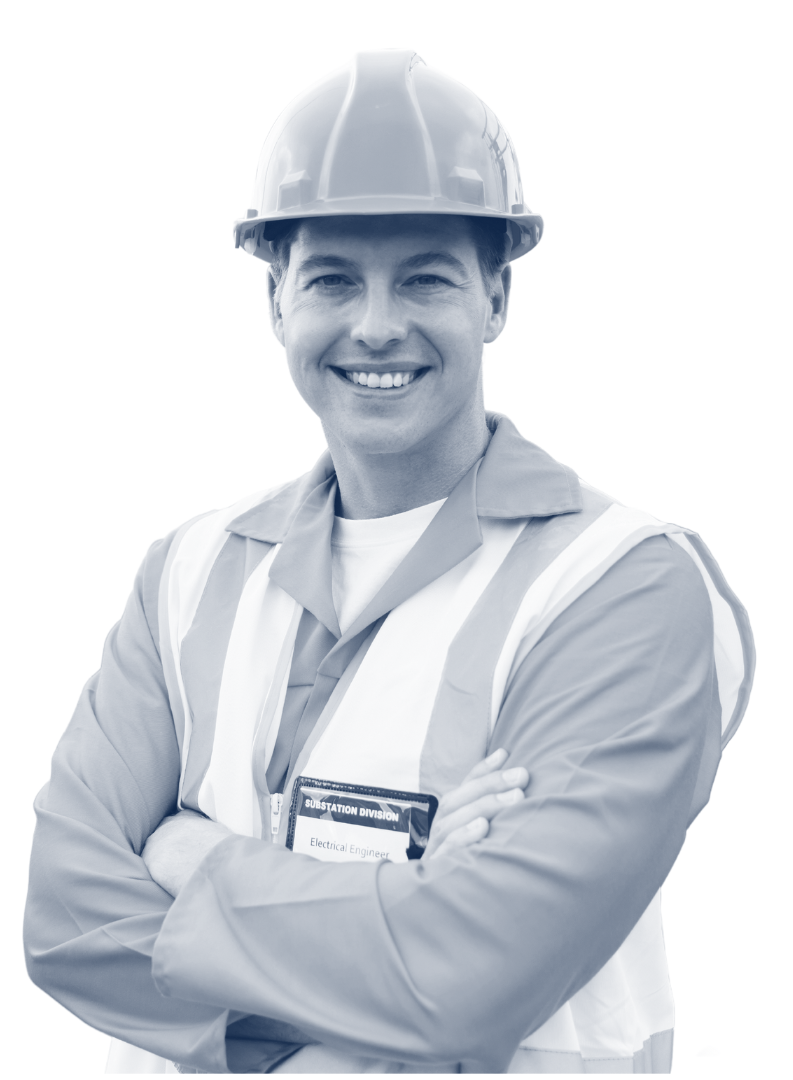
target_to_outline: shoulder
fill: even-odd
[[[594,590],[594,598],[623,598],[627,604],[632,601],[650,601],[658,615],[676,608],[689,609],[712,623],[711,605],[703,574],[704,569],[695,562],[690,543],[685,540],[688,531],[672,525],[665,525],[650,514],[625,506],[584,481],[580,481],[584,516],[590,515],[596,526],[593,532],[610,536],[617,550],[623,546],[624,551],[587,592]]]
[[[681,597],[694,595],[707,602],[707,592],[701,573],[689,553],[669,536],[662,534],[644,539],[628,551],[607,573],[619,582],[622,588],[632,590],[636,588],[655,589],[662,593]]]
[[[560,616],[562,623],[594,618],[607,619],[609,627],[623,623],[641,627],[644,634],[663,634],[673,629],[711,642],[713,634],[713,614],[707,588],[700,571],[691,556],[669,536],[661,534],[643,539],[624,554]]]
[[[151,544],[145,556],[138,572],[138,581],[144,593],[149,593],[153,590],[156,594],[164,567],[176,536],[179,530],[175,529],[164,537],[156,540]]]
[[[140,568],[145,572],[147,577],[160,576],[168,556],[174,547],[195,529],[212,532],[224,532],[227,525],[246,511],[255,510],[259,504],[265,502],[294,481],[288,481],[275,487],[266,487],[228,503],[220,507],[213,507],[209,510],[202,510],[176,525],[162,536],[152,540],[140,562]]]
[[[198,514],[151,544],[138,571],[134,587],[156,641],[158,636],[159,608],[162,584],[177,562],[185,564],[188,572],[206,562],[212,563],[231,535],[229,527],[236,519],[271,499],[290,485],[283,485],[277,488],[262,490],[246,496],[225,507]]]

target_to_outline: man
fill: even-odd
[[[525,208],[514,151],[493,113],[469,91],[427,69],[413,53],[366,53],[288,108],[264,146],[253,208],[235,230],[239,245],[270,262],[269,313],[298,390],[323,423],[329,451],[306,477],[194,520],[151,548],[126,611],[54,757],[52,780],[39,799],[26,930],[29,969],[36,982],[89,1023],[185,1071],[669,1071],[674,1027],[657,897],[691,822],[707,800],[722,749],[743,715],[752,675],[752,645],[746,616],[699,538],[596,493],[483,407],[481,350],[504,329],[510,294],[510,262],[539,242],[542,222]],[[135,1061],[120,1049],[115,1069],[153,1071],[151,1056]],[[431,829],[413,838],[434,797],[442,801]]]

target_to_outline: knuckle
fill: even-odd
[[[490,794],[481,800],[480,811],[483,815],[489,818],[491,817],[500,809],[501,805],[498,801],[496,794]]]

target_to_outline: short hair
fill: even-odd
[[[506,265],[511,247],[511,241],[504,219],[484,216],[461,215],[469,224],[477,252],[480,270],[487,289],[491,289]],[[291,246],[303,218],[268,223],[266,243],[269,241],[272,253],[270,268],[276,287],[280,285],[288,269]]]

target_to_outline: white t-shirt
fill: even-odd
[[[342,634],[352,624],[406,556],[430,523],[446,500],[440,500],[393,516],[358,520],[335,517],[331,540],[332,562],[332,596]]]

